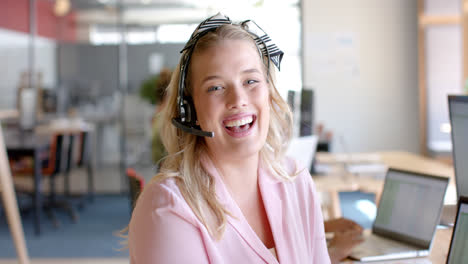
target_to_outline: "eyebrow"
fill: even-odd
[[[260,71],[256,68],[252,68],[250,69],[248,69],[241,72],[243,73],[260,73]]]
[[[202,81],[202,83],[204,83],[208,81],[221,78],[221,76],[217,75],[212,75],[205,77]],[[258,69],[254,68],[250,68],[252,69],[247,69],[242,71],[242,73],[261,73]]]
[[[216,75],[210,75],[212,76],[208,76],[203,79],[201,83],[204,83],[208,81],[221,78],[220,76]]]

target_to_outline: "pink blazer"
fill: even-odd
[[[207,172],[214,177],[217,195],[220,200],[235,217],[227,216],[227,223],[224,234],[221,240],[216,240],[210,236],[207,230],[194,214],[184,199],[173,178],[159,183],[150,183],[145,189],[138,200],[129,225],[129,242],[130,264],[143,264],[214,263],[234,264],[245,263],[279,263],[302,264],[309,263],[326,264],[330,262],[326,245],[323,221],[320,205],[313,181],[307,170],[303,170],[292,182],[286,182],[278,179],[259,165],[259,185],[263,200],[274,238],[278,261],[264,245],[250,226],[237,205],[228,193],[219,174],[210,160],[204,160],[203,165]],[[286,160],[288,171],[294,171],[295,165],[294,161]]]

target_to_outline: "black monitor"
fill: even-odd
[[[301,92],[300,119],[300,136],[309,136],[314,134],[314,94],[313,90],[304,88]]]
[[[468,263],[468,252],[466,249],[468,245],[468,197],[461,196],[458,202],[458,207],[455,224],[453,230],[452,236],[446,263],[449,264]]]
[[[455,170],[455,174],[457,197],[464,196],[468,196],[468,96],[456,95],[449,95],[448,99],[451,129],[453,161]]]

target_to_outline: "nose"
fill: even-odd
[[[248,95],[245,89],[242,85],[232,85],[228,91],[227,98],[227,105],[228,109],[231,109],[242,108],[248,105]]]

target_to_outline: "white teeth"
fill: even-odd
[[[244,125],[252,122],[253,121],[253,117],[251,116],[247,117],[246,117],[239,120],[234,120],[225,122],[225,126],[228,127],[236,127]]]

